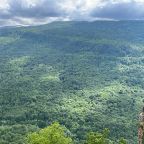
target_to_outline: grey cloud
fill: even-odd
[[[37,4],[33,6],[31,5],[32,6],[27,6],[24,2],[23,0],[10,0],[8,4],[9,4],[9,9],[0,12],[0,19],[13,19],[11,18],[16,17],[33,18],[37,18],[39,19],[47,17],[59,17],[63,15],[64,15],[64,11],[62,11],[58,5],[58,0],[39,0],[41,1]]]
[[[81,1],[73,0],[37,0],[35,5],[29,5],[27,4],[28,0],[7,0],[9,7],[9,8],[4,9],[0,9],[0,26],[7,25],[30,25],[46,23],[56,20],[63,20],[67,19],[79,21],[83,20],[87,20],[106,19],[114,19],[118,20],[125,19],[123,20],[132,19],[144,19],[144,3],[139,3],[133,0],[130,1],[132,2],[120,2],[120,1],[116,3],[112,2],[112,0],[99,0],[102,4],[106,4],[102,7],[98,6],[96,0],[91,0],[93,4],[94,6],[90,7],[85,5],[86,3],[90,1],[90,0],[79,0]],[[72,2],[71,5],[69,5],[69,2]],[[30,3],[33,0],[29,0]]]
[[[57,17],[61,15],[62,15],[62,13],[57,4],[57,1],[55,0],[43,0],[39,2],[40,3],[34,6],[30,6],[28,7],[24,5],[23,6],[22,0],[11,0],[10,5],[9,13],[14,16],[26,17],[28,18],[32,17],[35,18],[52,17]]]
[[[91,15],[94,17],[97,17],[106,18],[120,20],[127,20],[142,19],[140,20],[144,19],[144,5],[143,3],[129,2],[126,3],[122,2],[124,3],[107,3],[104,7],[100,8],[96,8],[96,9],[92,11]]]
[[[24,0],[8,0],[9,7],[8,9],[4,9],[0,10],[0,27],[6,25],[32,25],[45,23],[49,21],[52,21],[51,18],[52,17],[56,19],[63,16],[65,14],[63,10],[62,11],[58,5],[58,2],[61,0],[39,0],[39,2],[34,5],[27,5],[26,1]]]

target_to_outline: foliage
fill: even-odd
[[[101,133],[97,133],[99,132],[95,133],[93,132],[89,133],[87,139],[86,144],[108,144],[109,143],[108,136],[109,131],[110,130],[106,129]]]
[[[38,132],[33,133],[28,135],[28,144],[72,144],[72,139],[66,136],[64,130],[65,129],[58,124],[59,123],[55,123],[50,126],[41,130]]]
[[[1,28],[0,31],[0,144],[24,144],[23,140],[26,134],[48,126],[54,121],[56,121],[68,128],[73,138],[78,144],[82,142],[86,139],[86,135],[88,131],[98,132],[105,128],[110,129],[109,138],[116,142],[121,137],[125,137],[129,143],[133,144],[137,143],[137,125],[138,115],[143,104],[142,102],[144,91],[143,74],[144,76],[144,21],[120,21],[116,22],[108,21],[97,21],[95,22],[55,22],[47,25],[32,27]]]
[[[123,138],[121,138],[119,142],[119,144],[127,144],[127,141]]]

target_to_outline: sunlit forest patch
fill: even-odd
[[[0,44],[3,45],[10,44],[18,40],[20,38],[18,37],[17,37],[13,36],[15,37],[7,36],[0,36]]]

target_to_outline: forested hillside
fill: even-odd
[[[137,125],[138,115],[142,107],[142,100],[144,97],[144,21],[121,21],[117,22],[103,21],[96,22],[56,22],[46,25],[33,27],[1,28],[0,31],[0,144],[24,144],[25,137],[29,132],[33,132],[46,127],[56,121],[67,128],[72,139],[79,143],[86,139],[86,133],[93,131],[97,131],[101,132],[104,128],[110,129],[110,138],[115,141],[121,137],[126,138],[130,144],[136,144],[137,138]]]

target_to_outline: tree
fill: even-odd
[[[127,141],[123,138],[122,138],[119,140],[119,144],[127,144]]]
[[[106,129],[101,133],[95,132],[97,133],[93,132],[90,132],[87,137],[86,144],[108,144],[109,142],[108,137],[109,131],[110,130]]]
[[[62,127],[62,125],[61,127],[59,123],[55,123],[51,125],[46,128],[40,130],[40,131],[29,134],[27,138],[28,144],[72,144],[72,139],[69,137],[65,135],[65,128]]]

